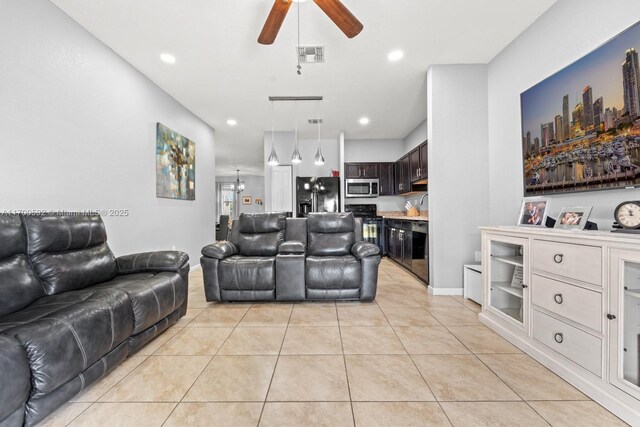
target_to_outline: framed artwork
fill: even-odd
[[[156,196],[160,198],[166,198],[188,200],[195,200],[196,147],[194,142],[158,122],[156,126]]]
[[[639,81],[640,21],[614,37],[591,52],[522,93],[521,100],[524,195],[528,196],[611,189],[640,186],[640,98]]]
[[[242,201],[243,205],[251,205],[252,203],[252,196],[242,196]]]
[[[581,230],[585,227],[592,209],[592,207],[566,207],[562,209],[556,222],[554,228],[567,229],[576,229]]]
[[[546,220],[549,203],[548,199],[525,200],[522,203],[517,225],[522,226],[530,226],[545,227]]]
[[[263,199],[261,198],[255,198],[255,204],[261,206],[263,205]]]

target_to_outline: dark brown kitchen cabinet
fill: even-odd
[[[411,191],[410,170],[410,161],[408,153],[396,163],[396,174],[395,172],[397,194],[403,194]]]
[[[409,153],[410,162],[410,166],[411,182],[414,182],[428,178],[428,158],[427,141],[425,141]]]
[[[379,163],[378,166],[379,190],[379,196],[388,195],[395,195],[395,177],[394,175],[395,171],[394,167],[394,163],[388,162],[383,163]]]
[[[420,152],[419,148],[415,148],[409,153],[410,175],[410,181],[412,182],[416,181],[420,179]]]
[[[420,179],[428,179],[428,142],[426,141],[419,146],[420,162]]]
[[[378,163],[345,163],[345,178],[378,178]]]

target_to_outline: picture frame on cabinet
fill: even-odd
[[[539,199],[524,199],[522,203],[517,225],[520,226],[541,227],[545,227],[548,209],[550,203],[549,199]]]
[[[581,230],[585,228],[592,209],[592,207],[563,207],[558,215],[558,219],[555,224],[554,228],[561,229],[570,229]]]

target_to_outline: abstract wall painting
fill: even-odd
[[[156,196],[160,198],[166,198],[186,200],[195,200],[196,147],[194,142],[158,122],[156,128]]]

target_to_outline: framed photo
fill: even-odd
[[[524,199],[522,204],[518,220],[518,226],[530,226],[545,227],[546,219],[550,201],[547,199],[542,199],[528,200]]]
[[[576,229],[581,230],[585,227],[592,209],[592,207],[566,207],[562,209],[556,222],[554,228],[565,229]]]
[[[258,205],[262,206],[263,204],[263,199],[261,198],[255,198],[255,204]]]
[[[252,196],[242,196],[242,204],[245,205],[251,205],[252,203]]]

